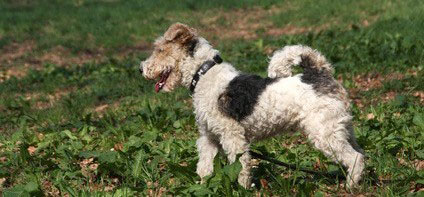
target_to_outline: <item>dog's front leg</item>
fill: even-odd
[[[209,175],[212,174],[213,170],[213,164],[214,158],[216,155],[218,151],[218,146],[214,141],[210,139],[210,137],[205,134],[200,136],[196,143],[199,154],[199,160],[197,164],[197,174],[201,177],[201,181],[203,184],[204,180],[204,176],[205,177]]]
[[[231,163],[235,162],[235,160],[238,154],[242,154],[239,160],[242,166],[242,168],[239,174],[238,179],[239,184],[243,186],[245,188],[250,188],[251,184],[251,164],[250,166],[251,158],[249,152],[249,144],[243,135],[226,135],[221,138],[221,142],[223,149],[227,155],[229,162]]]

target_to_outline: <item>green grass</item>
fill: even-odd
[[[18,1],[6,1],[0,8],[2,15],[0,22],[0,35],[4,33],[4,39],[0,42],[0,46],[7,44],[13,41],[36,40],[40,48],[49,48],[59,44],[70,48],[75,51],[82,50],[95,50],[99,47],[111,48],[120,47],[131,45],[138,41],[152,41],[155,37],[157,32],[162,31],[172,23],[176,21],[173,17],[178,13],[185,12],[201,12],[205,10],[219,8],[227,10],[238,8],[248,7],[254,5],[266,6],[271,4],[274,0],[269,0],[258,2],[252,0],[242,1],[227,1],[223,0],[211,2],[206,0],[198,1],[191,0],[182,2],[162,0],[158,1],[139,1],[135,0],[119,1],[85,0],[73,0],[69,1],[53,0],[30,1],[20,0]]]
[[[315,27],[329,25],[319,31],[292,35],[271,36],[260,30],[256,39],[213,39],[224,59],[245,72],[266,75],[268,51],[285,45],[301,43],[318,49],[335,65],[335,76],[340,77],[354,100],[352,108],[356,135],[368,158],[363,183],[352,193],[375,196],[421,196],[424,185],[424,173],[415,166],[424,162],[424,105],[415,94],[424,91],[424,48],[423,21],[424,5],[419,1],[340,1],[336,3],[304,0],[294,2],[252,1],[126,1],[0,1],[0,52],[12,44],[32,40],[37,46],[20,59],[1,62],[0,72],[6,73],[7,69],[30,64],[29,71],[22,77],[12,77],[0,82],[0,180],[5,180],[0,186],[3,196],[39,196],[46,195],[99,196],[169,195],[176,196],[249,196],[257,194],[284,196],[307,196],[342,195],[348,193],[343,187],[344,181],[312,176],[298,171],[290,170],[262,161],[254,171],[254,181],[260,186],[248,191],[237,185],[236,177],[240,163],[229,165],[222,154],[215,159],[215,171],[205,184],[197,184],[201,180],[195,173],[195,166],[198,159],[195,144],[197,133],[189,92],[182,88],[170,94],[154,93],[153,83],[142,78],[138,72],[138,63],[149,55],[149,51],[142,49],[121,58],[114,57],[121,49],[130,48],[141,42],[148,44],[163,32],[170,23],[181,21],[204,28],[200,20],[210,17],[210,13],[219,13],[252,8],[269,9],[276,7],[282,10],[262,19],[278,29],[287,25],[299,27]],[[254,144],[252,148],[276,159],[311,169],[344,173],[343,169],[312,148],[300,132],[271,139]],[[72,57],[106,48],[101,62],[92,61],[81,65],[73,64],[65,66],[42,62],[40,66],[32,68],[30,58],[51,50],[60,45],[73,52]],[[382,76],[381,85],[367,89],[359,86],[357,76]],[[387,77],[394,73],[402,74],[401,79]],[[368,26],[361,25],[364,19],[370,20]],[[269,183],[267,187],[261,187],[260,181]],[[386,95],[394,95],[386,100]]]

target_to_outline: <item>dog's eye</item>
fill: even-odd
[[[159,52],[163,52],[163,49],[161,48],[158,49]]]

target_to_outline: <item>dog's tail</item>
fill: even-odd
[[[281,77],[288,77],[292,76],[292,66],[298,65],[304,69],[304,72],[311,72],[319,74],[331,75],[333,71],[331,64],[327,62],[326,58],[317,51],[309,47],[300,45],[292,45],[290,46],[286,46],[279,50],[275,51],[273,55],[270,60],[270,63],[268,69],[268,77],[272,78]]]

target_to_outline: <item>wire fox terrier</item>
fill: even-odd
[[[155,85],[155,91],[169,92],[179,85],[189,88],[192,92],[194,111],[200,135],[196,142],[199,155],[199,160],[197,164],[197,174],[202,178],[213,173],[213,161],[220,148],[224,151],[230,163],[234,162],[239,154],[242,167],[237,180],[243,187],[247,188],[251,186],[251,170],[249,150],[250,143],[297,129],[303,131],[314,146],[328,157],[348,168],[347,185],[351,187],[360,181],[364,166],[364,153],[357,143],[353,133],[352,120],[347,92],[332,76],[333,68],[323,55],[317,51],[305,46],[299,45],[287,46],[275,52],[271,58],[268,68],[268,77],[263,79],[259,76],[240,73],[231,64],[222,61],[219,55],[219,51],[215,49],[202,37],[198,36],[196,30],[181,23],[175,23],[164,34],[155,41],[153,54],[140,64],[140,70],[146,79],[159,79]],[[292,67],[297,65],[304,69],[302,74],[292,75]]]

